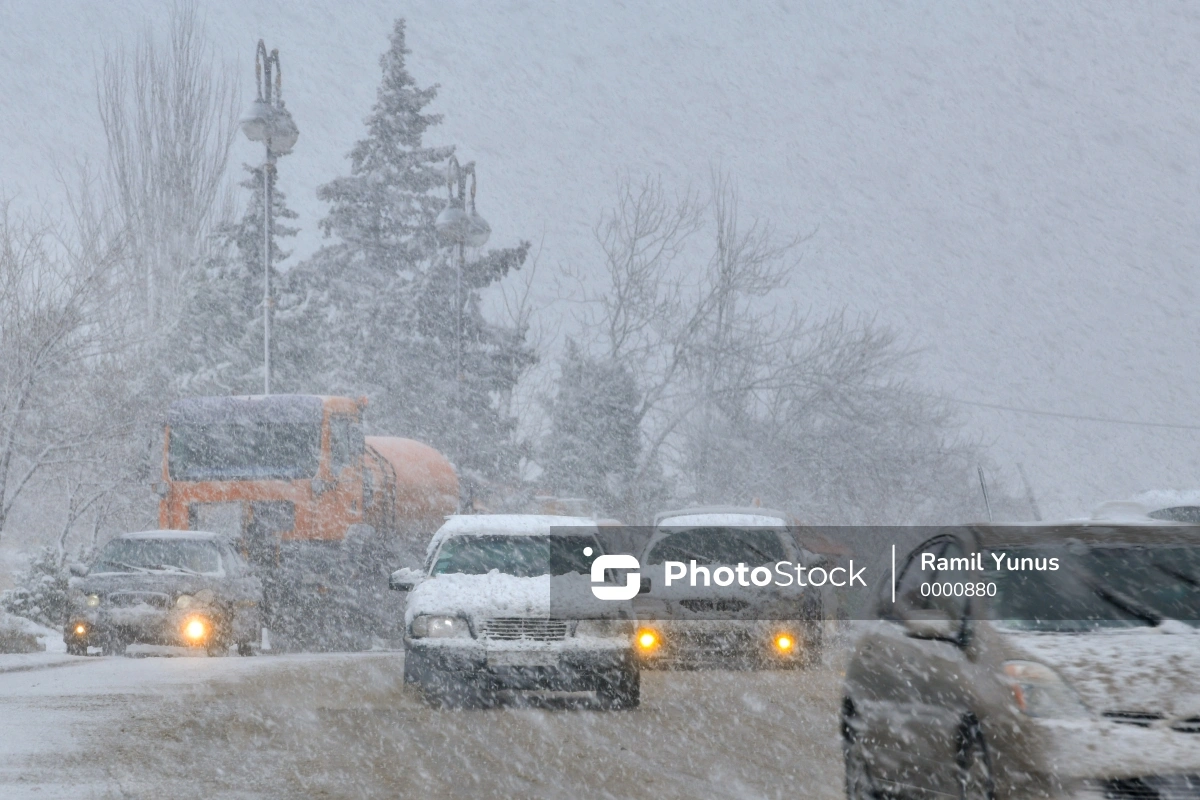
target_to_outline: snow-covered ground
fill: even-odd
[[[577,697],[546,697],[489,710],[443,711],[430,708],[401,683],[401,653],[269,656],[256,658],[156,657],[130,658],[0,657],[0,797],[11,800],[30,798],[397,798],[542,798],[843,797],[837,718],[840,678],[836,665],[777,672],[644,672],[643,705],[638,711],[602,712]],[[3,671],[11,663],[23,671]]]

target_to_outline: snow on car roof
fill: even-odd
[[[1200,506],[1200,490],[1187,490],[1160,489],[1146,491],[1133,496],[1132,501],[1148,507],[1152,510],[1166,508],[1184,506]]]
[[[1157,489],[1139,493],[1129,500],[1111,501],[1103,503],[1092,512],[1091,518],[1095,520],[1135,520],[1148,517],[1158,511],[1176,508],[1200,508],[1200,490]]]
[[[165,539],[188,540],[217,541],[227,538],[215,532],[187,530],[173,530],[161,529],[124,533],[115,538],[122,539]]]
[[[665,528],[724,527],[762,527],[783,528],[787,527],[786,520],[780,517],[759,513],[730,511],[726,512],[690,513],[683,512],[676,515],[659,517],[656,527]]]

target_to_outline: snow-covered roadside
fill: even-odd
[[[0,611],[0,627],[9,628],[35,637],[39,645],[46,654],[66,654],[66,649],[62,631],[53,629],[22,617]],[[3,669],[3,660],[4,656],[0,655],[0,670]]]
[[[43,653],[0,655],[0,797],[9,800],[21,798],[77,798],[125,796],[120,780],[103,761],[89,761],[85,768],[66,768],[70,755],[84,751],[104,753],[103,742],[110,736],[119,738],[128,722],[128,710],[135,700],[175,699],[205,690],[210,680],[239,681],[250,672],[270,670],[284,658],[210,658],[198,653],[190,657],[75,657],[49,650]]]

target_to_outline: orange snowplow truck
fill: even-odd
[[[364,437],[360,418],[366,400],[313,395],[192,397],[174,402],[168,411],[161,482],[154,485],[161,498],[159,515],[161,528],[215,531],[230,536],[259,568],[274,619],[283,627],[337,628],[378,614],[378,598],[387,598],[386,575],[398,564],[422,552],[430,535],[459,504],[458,483],[453,466],[436,449],[406,438]]]

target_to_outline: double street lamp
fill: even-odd
[[[256,82],[257,96],[238,123],[249,140],[264,143],[266,155],[263,167],[263,271],[264,395],[270,395],[270,322],[271,300],[270,288],[271,248],[273,236],[272,197],[276,156],[290,154],[299,136],[298,128],[284,105],[281,95],[281,73],[278,50],[274,49],[268,54],[264,42],[260,38],[256,53]],[[274,86],[271,78],[274,70]]]
[[[461,166],[455,156],[451,156],[447,168],[448,199],[446,205],[435,220],[435,228],[440,239],[456,249],[455,322],[456,348],[455,356],[456,396],[457,405],[456,424],[459,440],[457,449],[462,450],[462,432],[461,428],[463,367],[463,322],[462,315],[463,303],[462,280],[465,263],[465,247],[481,248],[490,236],[491,228],[475,209],[476,181],[475,162],[469,162]],[[470,191],[468,196],[466,189],[468,175],[470,179]]]

